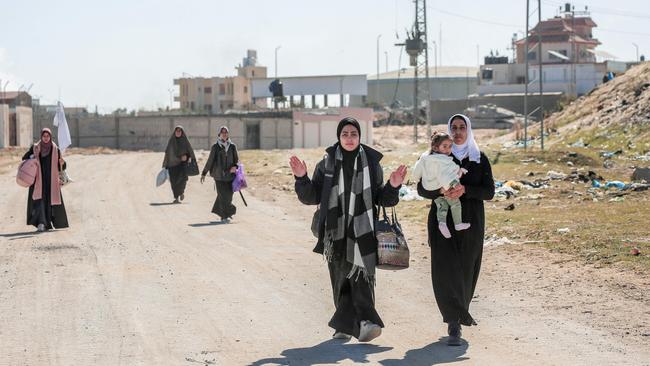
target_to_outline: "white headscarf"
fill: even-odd
[[[460,162],[464,159],[469,156],[469,160],[480,164],[480,150],[474,138],[472,130],[471,123],[470,119],[466,116],[462,114],[455,114],[449,119],[448,124],[448,131],[449,135],[453,137],[451,129],[452,122],[455,118],[460,117],[465,121],[467,130],[467,137],[465,143],[461,145],[453,144],[452,147],[452,153]]]
[[[231,147],[232,142],[230,138],[229,138],[225,141],[223,141],[221,137],[221,132],[225,129],[229,134],[229,130],[227,126],[221,126],[219,130],[219,135],[217,139],[217,144],[223,147],[226,152],[228,152],[230,145]]]

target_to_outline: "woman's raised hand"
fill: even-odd
[[[290,165],[292,172],[295,176],[300,178],[301,177],[305,176],[307,173],[307,168],[306,163],[295,156],[291,156],[290,159]]]
[[[392,187],[396,188],[398,187],[403,183],[407,173],[407,169],[405,165],[400,165],[396,170],[391,173],[389,181]]]

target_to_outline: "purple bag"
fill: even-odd
[[[247,188],[247,184],[245,175],[244,170],[243,164],[239,163],[237,165],[237,169],[235,173],[235,177],[232,183],[232,188],[233,192],[237,192],[242,190],[241,189]]]

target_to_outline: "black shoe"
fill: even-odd
[[[449,338],[448,336],[447,344],[450,346],[460,346],[462,342],[461,341],[462,334],[461,330],[461,326],[459,322],[450,322],[448,325],[448,332]]]

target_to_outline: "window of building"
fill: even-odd
[[[205,110],[207,111],[211,111],[212,109],[212,105],[210,104],[206,104],[204,107]]]
[[[207,94],[211,94],[212,92],[212,88],[210,87],[205,87],[204,89],[204,93]]]
[[[533,61],[537,59],[536,51],[530,51],[528,54],[528,60],[533,60]]]
[[[549,59],[554,60],[562,60],[561,58],[554,55],[550,53],[549,54]],[[554,51],[565,56],[567,56],[567,50],[556,50]]]
[[[231,103],[229,103],[228,106],[228,108],[232,109],[233,108],[233,104]]]
[[[219,84],[219,94],[221,95],[225,95],[226,91],[225,86],[224,84]]]
[[[248,90],[247,86],[244,86],[244,93],[247,93],[248,91]]]
[[[252,77],[255,77],[255,72],[256,71],[252,70]]]
[[[201,87],[198,87],[198,93],[201,93]]]
[[[190,105],[190,109],[193,110],[195,109],[195,105],[194,102],[191,102]]]

